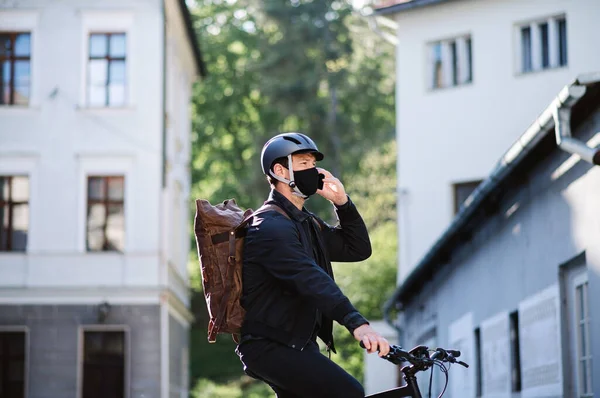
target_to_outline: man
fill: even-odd
[[[264,145],[261,155],[262,168],[272,188],[267,204],[277,205],[285,214],[275,211],[268,211],[254,217],[245,239],[243,269],[243,292],[241,302],[247,312],[242,327],[242,338],[237,350],[247,374],[264,381],[271,386],[279,398],[364,397],[364,390],[358,381],[321,353],[316,342],[317,335],[333,352],[332,320],[345,326],[358,341],[362,341],[369,352],[379,351],[381,357],[389,352],[389,343],[369,326],[368,321],[356,310],[334,282],[330,261],[362,261],[371,255],[370,240],[363,220],[347,195],[341,182],[327,171],[316,167],[316,162],[323,159],[323,155],[309,137],[298,133],[286,133],[275,136]],[[315,193],[333,202],[340,223],[339,227],[331,227],[303,207],[306,200]]]

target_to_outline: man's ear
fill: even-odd
[[[273,171],[276,175],[281,177],[286,178],[286,168],[282,165],[278,163],[276,163],[273,167]]]

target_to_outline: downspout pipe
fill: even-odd
[[[565,86],[553,102],[553,117],[555,125],[555,133],[557,145],[563,150],[569,153],[577,155],[582,159],[594,165],[600,165],[600,149],[591,148],[581,141],[572,136],[570,123],[572,106],[586,93],[586,86],[575,84],[576,85]]]

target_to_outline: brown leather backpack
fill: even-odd
[[[239,333],[244,318],[245,312],[240,303],[240,299],[242,292],[242,257],[243,241],[246,234],[248,224],[254,215],[270,211],[276,211],[288,218],[287,214],[275,204],[265,204],[255,212],[250,209],[244,211],[238,207],[234,199],[226,200],[222,203],[213,206],[207,200],[197,199],[194,227],[202,278],[204,294],[210,318],[208,326],[208,342],[215,343],[217,333],[231,333],[235,341],[239,343]]]

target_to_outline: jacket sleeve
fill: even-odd
[[[319,219],[324,240],[331,261],[338,262],[352,262],[365,260],[371,256],[372,250],[367,228],[354,203],[348,197],[348,202],[340,207],[335,207],[337,217],[339,222],[339,226],[333,227]]]
[[[298,232],[293,222],[278,214],[277,214],[272,216],[258,219],[249,230],[245,242],[244,262],[255,263],[262,265],[268,273],[285,285],[289,289],[296,292],[313,303],[324,315],[345,326],[345,322],[356,324],[356,316],[347,317],[347,315],[358,312],[332,279],[306,252],[302,246]],[[368,323],[365,319],[363,323]]]

